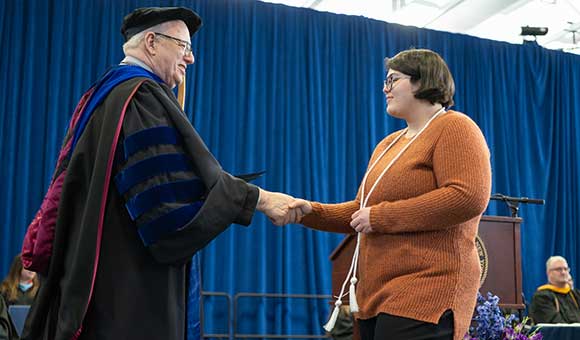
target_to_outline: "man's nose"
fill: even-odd
[[[188,64],[193,64],[195,60],[194,54],[192,53],[184,55],[184,61]]]

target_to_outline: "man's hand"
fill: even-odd
[[[370,208],[362,208],[354,213],[351,217],[352,219],[350,224],[352,228],[358,232],[367,234],[375,231],[370,224]]]
[[[295,211],[290,210],[288,204],[295,200],[293,197],[282,193],[265,191],[267,190],[260,189],[260,196],[256,209],[267,215],[274,225],[281,226],[287,224],[287,220],[290,218],[295,218]],[[291,217],[287,216],[291,214]]]

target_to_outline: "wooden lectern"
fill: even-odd
[[[520,238],[520,226],[522,219],[517,217],[483,216],[480,222],[477,242],[482,268],[482,278],[483,283],[479,291],[484,295],[489,291],[500,298],[500,307],[514,309],[525,309],[522,294],[521,251]],[[347,235],[344,239],[334,250],[330,256],[332,264],[332,296],[338,296],[343,282],[348,272],[356,243],[356,235]],[[348,304],[348,299],[344,299],[342,304]]]
[[[520,226],[522,219],[517,217],[483,216],[480,222],[478,233],[479,238],[483,241],[487,255],[487,275],[483,272],[483,283],[480,289],[480,293],[484,295],[489,291],[500,298],[500,307],[514,309],[525,309],[522,293],[521,247]],[[483,261],[480,253],[481,263]]]

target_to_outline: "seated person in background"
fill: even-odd
[[[17,332],[15,327],[9,315],[8,311],[8,307],[5,302],[4,298],[0,293],[0,340],[17,340],[18,338]]]
[[[549,283],[539,287],[533,297],[530,312],[530,316],[535,323],[580,323],[580,308],[579,304],[580,298],[580,291],[572,288],[570,284],[572,279],[569,272],[569,268],[566,259],[560,256],[552,256],[547,260],[546,265],[547,275]]]
[[[39,280],[35,273],[23,268],[19,254],[14,258],[7,277],[2,282],[0,285],[0,294],[3,295],[4,299],[8,305],[31,305],[39,287]]]
[[[334,328],[329,332],[333,340],[353,340],[353,327],[354,319],[350,309],[350,305],[341,305],[337,321]]]

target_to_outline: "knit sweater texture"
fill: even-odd
[[[361,311],[355,316],[360,319],[368,319],[384,313],[437,324],[440,317],[448,308],[454,312],[454,339],[462,339],[467,330],[475,307],[480,275],[480,267],[475,242],[479,221],[489,201],[491,186],[490,154],[483,135],[475,123],[463,113],[448,111],[435,119],[388,170],[370,196],[367,207],[371,207],[370,222],[375,232],[361,235],[361,239],[356,296]],[[302,219],[302,224],[318,230],[345,233],[355,233],[350,226],[351,215],[360,208],[361,188],[355,200],[338,204],[312,203],[313,211]],[[365,196],[387,165],[411,139],[402,137],[378,162],[369,175],[365,185]],[[402,131],[397,131],[380,142],[374,150],[369,164],[373,163],[381,153]]]

